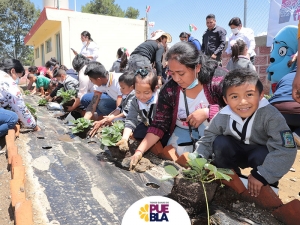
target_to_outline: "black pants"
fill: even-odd
[[[226,168],[233,169],[238,174],[240,174],[240,168],[245,168],[250,167],[255,169],[259,166],[262,165],[266,157],[269,152],[266,146],[256,145],[251,145],[245,144],[231,136],[227,136],[219,135],[215,140],[213,144],[213,151],[215,155],[214,163],[217,167],[222,168]]]

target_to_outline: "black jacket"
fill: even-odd
[[[152,64],[153,63],[155,62],[156,72],[157,70],[157,75],[162,75],[162,57],[165,50],[163,46],[158,44],[156,41],[152,40],[147,40],[138,46],[131,54],[132,55],[134,54],[138,54],[148,58]]]
[[[226,35],[227,33],[225,29],[221,27],[217,26],[211,30],[209,30],[207,29],[204,33],[202,38],[202,42],[201,51],[206,55],[210,57],[213,53],[214,54],[218,57],[217,58],[216,60],[218,61],[221,59],[221,55],[223,50],[225,47],[226,39]]]

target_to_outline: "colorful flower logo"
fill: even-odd
[[[145,206],[140,208],[139,214],[141,219],[143,219],[147,222],[149,222],[149,213],[148,215],[149,209],[149,204],[145,204]]]

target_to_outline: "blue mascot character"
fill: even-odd
[[[284,76],[294,69],[297,63],[288,63],[297,52],[298,46],[297,34],[298,30],[297,26],[290,25],[283,28],[278,32],[273,41],[271,49],[270,58],[270,64],[268,68],[267,67],[268,78],[271,82],[272,87],[272,91],[274,92],[276,85],[281,79]]]

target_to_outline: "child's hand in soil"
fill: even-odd
[[[135,153],[131,158],[130,166],[129,170],[135,169],[134,168],[138,163],[141,159],[143,154],[142,153],[141,151],[136,151]]]
[[[90,136],[92,137],[96,134],[98,130],[103,124],[103,120],[99,120],[101,121],[95,121],[93,124],[93,128],[89,133]]]
[[[260,181],[255,178],[250,174],[248,177],[248,190],[251,196],[257,197],[260,193],[261,188],[263,185],[264,184],[260,182]]]
[[[116,146],[119,146],[120,151],[128,151],[129,149],[128,144],[128,140],[126,139],[122,139],[116,143]]]

